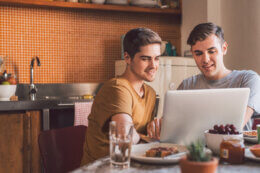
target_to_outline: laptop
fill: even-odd
[[[242,125],[244,118],[248,101],[250,90],[249,88],[230,88],[228,89],[214,89],[192,90],[183,90],[167,91],[165,97],[162,124],[160,138],[160,142],[176,143],[177,144],[187,145],[194,141],[200,139],[204,142],[204,130],[212,129],[215,124],[220,125],[232,124],[236,127],[238,131],[242,131],[243,128]]]

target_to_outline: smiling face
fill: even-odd
[[[125,56],[127,64],[129,67],[130,72],[131,72],[135,79],[135,80],[142,81],[146,81],[150,82],[154,80],[155,78],[156,71],[158,70],[159,64],[160,48],[160,44],[156,43],[152,44],[149,44],[145,46],[141,46],[140,48],[140,52],[138,52],[135,54],[133,59],[132,60],[129,56]]]
[[[218,37],[213,34],[209,36],[204,40],[202,41],[197,41],[191,48],[192,53],[194,58],[197,65],[200,70],[208,80],[217,80],[222,78],[226,75],[228,70],[225,67],[223,61],[223,56],[226,54],[227,50],[227,44],[225,41],[222,45]]]

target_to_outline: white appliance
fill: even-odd
[[[169,57],[163,56],[159,58],[160,62],[159,63],[159,68],[157,72],[155,80],[152,82],[147,82],[156,92],[157,95],[159,95],[160,99],[158,108],[157,117],[162,117],[164,98],[165,94],[167,90],[176,90],[179,85],[182,81],[184,79],[193,75],[200,73],[193,58],[187,57]],[[115,63],[115,76],[121,75],[125,70],[126,66],[126,64],[124,60],[117,60]]]

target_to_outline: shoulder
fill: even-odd
[[[131,88],[129,83],[126,79],[118,78],[113,78],[105,82],[98,93],[98,95],[107,96],[111,96],[126,95],[124,96],[129,95],[127,96],[131,95]]]
[[[233,76],[241,76],[246,78],[249,77],[249,78],[252,77],[259,77],[259,76],[255,71],[251,70],[233,70],[232,73]]]
[[[202,81],[203,83],[203,75],[201,74],[197,74],[199,75],[194,75],[188,78],[184,79],[180,85],[179,84],[178,90],[187,89],[195,89],[197,85],[201,83]]]
[[[104,83],[103,87],[106,88],[111,88],[109,89],[114,88],[128,88],[130,87],[130,83],[125,79],[121,78],[113,78]]]
[[[256,82],[260,80],[260,77],[259,76],[255,71],[251,70],[235,70],[232,73],[234,78],[235,77],[240,77],[242,79],[243,83],[246,83],[251,81],[252,82]]]
[[[255,71],[251,70],[244,70],[240,73],[243,73],[245,78],[259,78],[259,76]]]

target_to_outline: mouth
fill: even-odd
[[[211,70],[214,66],[214,64],[209,65],[207,64],[208,65],[203,65],[202,68],[207,71]]]
[[[149,70],[145,72],[147,73],[151,76],[154,76],[156,72],[156,70]]]

